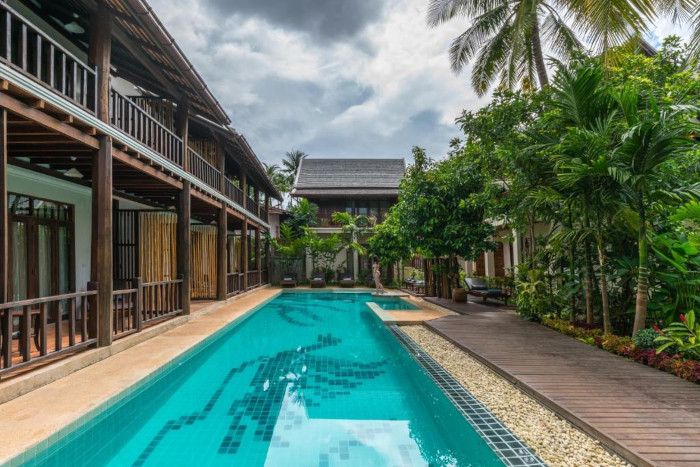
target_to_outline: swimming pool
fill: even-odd
[[[27,461],[24,465],[281,465],[285,466],[376,465],[502,465],[498,457],[364,303],[373,300],[369,293],[287,293],[273,299],[240,324],[210,340],[155,379],[136,389]]]

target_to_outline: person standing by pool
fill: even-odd
[[[381,274],[379,261],[376,255],[373,259],[372,272],[376,287],[376,293],[386,293],[386,292],[381,282]]]

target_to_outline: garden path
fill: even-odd
[[[473,303],[452,304],[451,309],[460,313],[426,322],[426,326],[451,341],[551,409],[635,465],[683,466],[700,465],[700,386],[666,373],[590,346],[538,324],[524,321],[512,312]]]

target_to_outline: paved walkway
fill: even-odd
[[[683,466],[700,465],[700,386],[668,374],[592,347],[540,325],[524,321],[511,312],[471,303],[453,304],[452,309],[461,313],[429,321],[425,325],[447,338],[584,431],[598,439],[608,447],[636,465]]]

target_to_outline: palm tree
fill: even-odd
[[[700,113],[700,108],[682,103],[669,107],[659,107],[652,95],[645,99],[635,87],[627,87],[616,96],[629,128],[623,136],[620,145],[614,153],[614,166],[610,168],[610,172],[624,187],[624,197],[629,210],[633,213],[638,234],[638,254],[639,258],[635,315],[633,334],[646,327],[649,280],[648,258],[647,211],[653,202],[659,200],[677,200],[690,196],[700,197],[697,185],[689,188],[672,190],[666,183],[661,168],[663,164],[692,150],[695,144],[690,135],[700,130],[700,124],[694,119],[687,117]]]
[[[283,173],[280,168],[277,164],[268,164],[263,162],[264,167],[266,171],[268,177],[280,193],[285,194],[289,192],[290,190],[289,180],[286,174]]]
[[[574,50],[580,49],[582,45],[572,29],[565,22],[561,12],[566,10],[555,0],[510,0],[488,1],[460,0],[430,0],[427,22],[433,28],[458,16],[465,17],[472,25],[453,41],[450,48],[450,59],[453,72],[458,73],[474,59],[472,78],[472,86],[479,96],[483,96],[498,78],[500,84],[512,89],[519,87],[526,89],[545,86],[549,81],[543,51],[543,45],[556,56],[566,61]]]
[[[307,154],[301,151],[297,150],[293,150],[286,152],[284,157],[282,161],[282,169],[285,174],[287,174],[289,181],[289,185],[292,186],[294,182],[295,177],[301,164],[302,160],[308,156]]]

